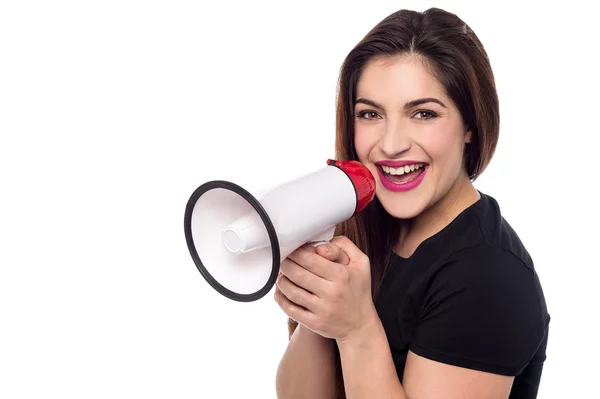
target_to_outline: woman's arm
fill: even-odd
[[[391,399],[454,399],[507,399],[511,389],[513,378],[449,365],[427,359],[410,352],[406,364],[403,384],[398,380],[385,332],[380,323],[374,322],[362,334],[338,343],[341,359],[347,399],[376,399],[380,398]]]
[[[306,398],[335,399],[337,387],[335,343],[334,339],[326,338],[314,332],[302,324],[298,324],[290,338],[288,346],[279,364],[276,377],[276,391],[278,399]],[[343,251],[324,252],[319,250],[320,255],[331,261],[347,264],[349,260]],[[276,285],[275,292],[275,299],[280,303],[289,301]],[[308,246],[307,250],[317,253],[316,248]]]
[[[276,391],[278,399],[314,398],[333,399],[335,395],[335,341],[320,336],[304,326],[299,324],[292,335],[290,341],[278,367],[276,378]]]
[[[362,332],[354,335],[345,340],[339,340],[337,344],[340,352],[346,395],[348,399],[368,398],[373,399],[381,398],[392,399],[407,399],[406,394],[398,378],[386,335],[379,318],[374,317],[371,323],[365,326]]]
[[[522,372],[547,336],[547,311],[536,274],[510,252],[483,244],[464,251],[438,266],[427,282],[427,291],[424,295],[420,323],[414,334],[405,365],[402,382],[393,373],[393,360],[385,331],[378,316],[373,313],[371,317],[365,319],[364,326],[354,331],[343,339],[337,339],[341,357],[344,380],[348,399],[405,399],[431,399],[435,398],[454,399],[505,399],[509,397],[515,376]]]

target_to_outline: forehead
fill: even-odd
[[[430,68],[422,58],[407,54],[399,56],[389,57],[372,60],[367,64],[359,79],[357,87],[357,97],[366,97],[382,103],[391,102],[403,102],[425,97],[447,98],[444,88],[432,73]]]

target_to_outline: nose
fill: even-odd
[[[410,149],[411,145],[411,141],[399,122],[386,124],[385,130],[379,142],[379,148],[386,157],[390,158],[394,158],[398,157]]]

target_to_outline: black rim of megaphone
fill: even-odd
[[[280,248],[276,232],[272,222],[264,208],[256,198],[246,190],[238,185],[228,181],[216,180],[205,183],[197,188],[190,197],[187,204],[184,219],[184,229],[188,248],[192,258],[202,276],[217,291],[224,296],[235,301],[246,302],[256,301],[266,295],[271,289],[275,283],[279,268]],[[216,281],[204,266],[195,248],[191,228],[191,221],[194,208],[197,201],[202,195],[208,191],[217,188],[227,189],[234,192],[244,198],[254,209],[258,214],[263,222],[267,230],[271,245],[273,262],[271,274],[266,284],[259,290],[250,294],[242,294],[231,291]]]

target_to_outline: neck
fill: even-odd
[[[479,200],[480,195],[473,185],[465,173],[457,181],[446,195],[440,200],[408,223],[404,225],[401,233],[399,242],[397,246],[396,251],[400,256],[409,257],[424,240],[436,234],[449,224],[462,212],[467,208]]]

